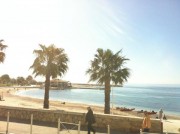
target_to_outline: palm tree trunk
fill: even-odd
[[[50,75],[46,75],[45,88],[44,101],[44,106],[43,107],[47,109],[49,108],[49,95],[50,81]]]
[[[106,114],[110,114],[110,81],[109,80],[105,82],[105,104],[104,113]]]

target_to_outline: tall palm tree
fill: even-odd
[[[125,58],[125,57],[118,55],[123,51],[121,50],[114,54],[113,53],[110,49],[104,50],[100,48],[98,48],[94,58],[91,62],[91,66],[90,67],[86,72],[86,74],[90,74],[90,78],[89,82],[91,81],[95,81],[99,84],[104,84],[105,86],[105,102],[104,113],[106,114],[110,114],[110,98],[111,84],[115,84],[116,85],[118,84],[123,85],[124,82],[127,81],[128,76],[129,78],[130,73],[128,68],[124,67],[124,65],[128,59]]]
[[[7,45],[4,45],[2,42],[5,40],[0,40],[0,63],[3,63],[5,58],[5,54],[4,51],[6,47],[7,49]]]
[[[67,71],[68,67],[67,63],[69,60],[67,56],[64,51],[64,49],[60,48],[56,48],[53,44],[47,47],[45,45],[41,45],[41,44],[39,45],[41,49],[39,50],[34,50],[34,54],[36,54],[36,57],[33,64],[30,68],[34,70],[33,73],[34,75],[35,73],[35,77],[39,75],[45,76],[45,86],[44,103],[44,108],[49,108],[49,96],[50,80],[51,76],[52,78],[56,78],[57,76],[61,76],[60,77]]]

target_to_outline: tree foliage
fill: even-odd
[[[4,51],[7,47],[7,45],[4,45],[3,42],[5,40],[0,40],[0,63],[3,63],[5,59],[5,55]]]
[[[125,58],[125,57],[120,55],[122,51],[123,50],[121,50],[114,54],[110,49],[104,50],[98,47],[97,52],[94,56],[94,58],[91,62],[90,64],[90,68],[85,72],[90,75],[89,83],[91,81],[95,81],[99,84],[104,84],[105,86],[105,106],[104,113],[109,114],[110,112],[110,96],[111,84],[119,85],[117,84],[124,85],[122,84],[126,81],[130,74],[128,68],[124,67],[124,64],[130,59]]]
[[[20,76],[19,76],[16,78],[12,78],[7,74],[3,74],[5,75],[0,76],[0,85],[5,86],[9,86],[13,85],[11,86],[18,85],[24,86],[31,85],[36,85],[38,82],[34,79],[33,78],[31,75],[27,76],[26,80],[24,77]]]
[[[49,96],[50,80],[51,76],[52,78],[56,78],[58,76],[62,77],[66,72],[68,68],[67,62],[69,61],[67,55],[64,51],[64,49],[60,48],[56,48],[53,44],[47,47],[44,45],[40,44],[40,49],[38,50],[34,50],[34,55],[35,53],[36,57],[31,67],[29,68],[33,69],[33,74],[35,74],[35,76],[44,76],[46,80],[45,81],[45,87],[44,104],[43,108],[49,108]]]
[[[5,74],[1,76],[1,80],[2,84],[6,84],[10,82],[10,78],[8,74]]]

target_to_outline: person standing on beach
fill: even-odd
[[[159,119],[162,120],[163,116],[163,111],[164,110],[160,109],[159,114]]]
[[[92,124],[96,123],[95,122],[95,118],[92,110],[91,107],[87,107],[88,113],[87,111],[86,117],[86,121],[88,130],[88,134],[90,134],[91,130],[93,133],[94,134],[95,134],[95,130],[92,126]]]
[[[145,111],[144,114],[144,116],[142,124],[142,132],[149,132],[151,127],[151,122],[150,117],[147,111]]]

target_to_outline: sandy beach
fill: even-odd
[[[43,109],[43,100],[41,99],[37,99],[28,97],[18,96],[14,94],[17,90],[31,90],[28,88],[0,88],[0,93],[2,97],[3,94],[3,97],[4,101],[0,101],[0,105],[6,106],[25,107],[30,108]],[[59,110],[73,111],[85,113],[87,112],[87,111],[86,107],[90,105],[71,103],[67,102],[53,101],[50,100],[50,109]],[[180,116],[166,115],[167,118],[168,119],[163,121],[164,125],[164,132],[179,133],[180,133]],[[135,116],[142,117],[143,115],[143,113],[139,113],[136,111],[123,112],[115,109],[113,109],[113,113],[111,114],[114,114],[126,116]],[[91,106],[95,114],[96,113],[103,113],[103,107],[97,106]],[[158,115],[156,114],[157,115],[152,115],[151,118],[154,118]]]

